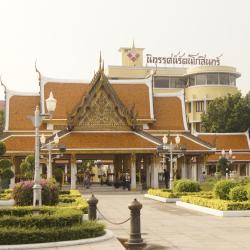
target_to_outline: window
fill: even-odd
[[[204,102],[202,101],[197,101],[196,104],[196,112],[203,112],[204,110]]]
[[[219,80],[218,77],[218,73],[211,73],[207,74],[207,84],[210,85],[217,85],[219,81],[217,80]]]
[[[170,79],[170,84],[171,82],[170,86],[173,88],[184,88],[185,86],[185,80],[181,78],[173,77],[171,78]]]
[[[196,124],[195,128],[196,126],[196,131],[199,132],[201,131],[201,123],[196,123]]]
[[[230,74],[229,77],[229,85],[234,86],[236,86],[236,77],[234,75]]]
[[[156,76],[158,77],[154,77],[154,87],[157,88],[169,88],[169,77],[164,77]]]
[[[188,102],[187,105],[187,112],[190,113],[191,113],[191,102]]]
[[[185,86],[185,79],[183,78],[175,77],[157,76],[158,77],[154,77],[154,87],[157,88],[184,88]]]
[[[197,74],[196,77],[196,81],[195,85],[206,85],[207,83],[207,79],[206,74]]]
[[[189,86],[194,86],[195,84],[195,76],[190,76],[189,79],[189,84],[188,82]]]
[[[229,85],[229,74],[225,73],[221,73],[219,74],[220,80],[220,84],[223,85]]]

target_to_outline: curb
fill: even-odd
[[[250,210],[240,210],[224,211],[206,207],[193,204],[185,202],[179,201],[177,201],[176,204],[177,206],[195,211],[196,211],[212,215],[216,216],[225,217],[250,217]]]
[[[181,198],[166,198],[158,196],[156,196],[148,194],[144,194],[144,197],[150,199],[166,203],[174,203],[181,200],[179,199]]]

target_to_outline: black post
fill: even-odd
[[[142,208],[142,204],[135,199],[133,201],[128,207],[131,211],[130,228],[130,235],[129,239],[127,243],[128,246],[141,246],[145,244],[143,241],[143,239],[141,238],[140,211]]]
[[[96,198],[93,193],[90,198],[87,201],[89,206],[88,207],[88,219],[91,220],[96,220],[97,216],[96,217],[97,211],[97,207],[98,199],[96,199]]]

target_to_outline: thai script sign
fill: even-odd
[[[207,58],[207,56],[205,55],[200,55],[200,53],[193,54],[189,54],[183,53],[182,55],[179,51],[175,56],[172,52],[171,56],[167,57],[158,57],[154,56],[151,54],[146,54],[147,60],[147,64],[171,64],[190,65],[212,65],[216,66],[220,65],[220,58],[222,55],[222,54],[219,56],[214,58]]]

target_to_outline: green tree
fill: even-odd
[[[10,160],[6,159],[1,159],[0,162],[0,169],[1,187],[3,188],[7,188],[9,187],[10,179],[14,177],[14,173],[11,169],[12,163]],[[0,142],[0,156],[4,155],[6,151],[6,147],[4,142]]]
[[[28,155],[22,163],[21,162],[20,168],[22,173],[26,178],[30,179],[34,178],[33,177],[35,166],[35,159],[34,155]]]
[[[208,106],[207,113],[203,113],[201,117],[203,131],[206,132],[243,132],[247,130],[250,126],[250,92],[244,97],[240,94],[242,93],[238,93],[234,95],[229,95],[225,97],[216,98],[215,100],[211,101]]]
[[[229,160],[224,157],[223,157],[219,159],[216,165],[216,172],[220,172],[221,174],[225,176],[227,171],[229,173],[231,169],[231,165],[229,161]]]

